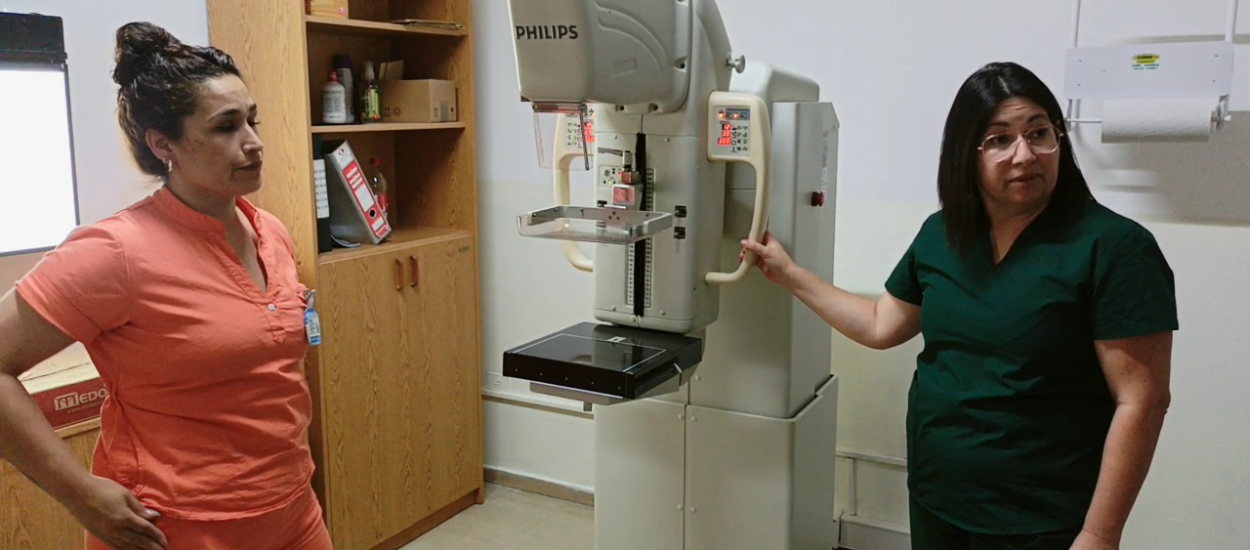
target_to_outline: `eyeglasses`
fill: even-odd
[[[1005,161],[1015,154],[1019,141],[1023,138],[1035,154],[1043,155],[1054,153],[1059,147],[1061,132],[1052,125],[1033,127],[1021,134],[1012,132],[992,134],[986,138],[978,148],[985,156],[988,161],[995,162]]]

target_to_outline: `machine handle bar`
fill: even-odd
[[[748,164],[754,168],[756,179],[756,190],[752,223],[747,238],[753,242],[760,242],[767,231],[771,192],[771,172],[769,164],[772,150],[771,124],[767,106],[760,97],[748,94],[721,92],[712,92],[709,105],[710,129],[719,129],[722,124],[717,115],[721,109],[749,107],[750,119],[746,154],[717,152],[716,136],[722,135],[717,131],[709,135],[709,159],[730,162],[740,162]],[[708,272],[704,280],[711,285],[727,285],[741,282],[758,259],[755,253],[746,251],[734,272]]]

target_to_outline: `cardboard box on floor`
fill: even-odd
[[[432,79],[403,80],[403,62],[382,63],[379,77],[381,92],[383,122],[394,123],[438,123],[458,121],[457,89],[455,81]]]

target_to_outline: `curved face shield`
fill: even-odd
[[[594,144],[594,131],[593,112],[584,104],[533,103],[534,135],[539,165],[545,169],[590,171]]]

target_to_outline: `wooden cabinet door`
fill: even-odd
[[[410,313],[410,267],[404,260],[409,256],[400,250],[324,264],[319,277],[318,308],[322,318],[323,340],[320,355],[326,441],[327,514],[337,550],[368,550],[408,527],[401,494],[416,494],[414,460],[408,453],[408,441],[413,435],[413,343],[404,333]]]
[[[424,517],[481,488],[483,484],[482,420],[478,301],[478,275],[471,237],[465,237],[424,245],[415,251],[419,280],[410,298],[415,305],[409,310],[420,313],[420,317],[410,317],[406,335],[415,354],[417,373],[416,433],[411,442],[419,462],[423,501],[411,503]]]
[[[326,264],[322,268],[318,295],[324,336],[320,357],[325,408],[328,501],[327,509],[336,550],[367,550],[400,534],[483,486],[483,458],[477,268],[470,236],[398,247],[385,253]]]
[[[85,548],[85,529],[62,505],[38,487],[7,462],[0,462],[0,549],[9,550],[80,550]],[[94,451],[99,434],[98,421],[89,421],[78,427],[72,427],[61,430],[63,439],[67,442],[81,465],[90,468]]]

